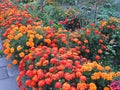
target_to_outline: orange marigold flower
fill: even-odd
[[[77,86],[77,90],[83,90],[87,89],[87,84],[85,83],[78,83]]]
[[[64,83],[62,87],[62,90],[70,90],[70,84],[66,83]]]
[[[86,39],[84,39],[84,43],[87,44],[88,42],[88,40]]]
[[[98,70],[104,70],[104,67],[98,64],[97,67]]]
[[[96,80],[96,78],[93,74],[91,77],[92,80]]]
[[[120,71],[115,74],[118,76],[120,76]]]
[[[19,55],[21,58],[25,56],[24,52],[21,52]]]
[[[104,87],[104,89],[102,90],[110,90],[110,88],[108,87]]]
[[[11,64],[9,64],[8,63],[7,68],[11,68]]]
[[[97,90],[97,88],[95,84],[96,83],[90,83],[89,86],[89,90]]]
[[[87,53],[90,53],[90,49],[85,49],[86,54]]]
[[[102,74],[101,72],[101,78],[106,79],[108,76],[108,74],[103,72]]]
[[[3,52],[4,54],[8,54],[10,51],[9,47],[7,50],[6,48]]]
[[[43,62],[43,66],[45,66],[49,64],[49,62],[50,61],[46,60]]]
[[[12,64],[16,65],[18,62],[17,60],[14,60],[13,59]]]
[[[11,60],[10,59],[12,55],[10,52],[6,57],[7,60]]]
[[[44,43],[45,41],[49,46],[51,44],[51,40],[49,39],[44,39]]]
[[[15,36],[14,39],[17,40],[20,38],[17,36]]]
[[[98,51],[98,54],[102,54],[103,52],[100,48]]]
[[[112,69],[108,66],[107,67],[106,65],[105,70],[109,70],[108,71]]]
[[[26,46],[30,46],[30,42],[26,42]]]

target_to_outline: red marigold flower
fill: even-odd
[[[62,85],[61,82],[56,82],[55,84],[55,88],[60,89]]]
[[[45,85],[45,81],[44,80],[40,80],[38,83],[39,88],[40,87],[43,87]]]
[[[96,60],[100,60],[101,57],[98,55],[96,55],[95,58]]]

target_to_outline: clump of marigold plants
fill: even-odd
[[[97,63],[98,62],[92,62],[94,63],[87,62],[83,64],[79,61],[82,59],[86,59],[80,56],[79,55],[80,51],[79,53],[80,47],[70,48],[60,47],[62,48],[55,47],[49,48],[51,47],[43,46],[37,46],[39,47],[35,48],[34,47],[30,49],[30,53],[23,58],[20,62],[19,68],[20,72],[19,76],[17,78],[18,85],[21,89],[24,88],[28,90],[32,89],[43,90],[66,90],[66,88],[69,90],[83,90],[87,89],[92,90],[107,90],[104,88],[108,88],[108,90],[110,90],[109,83],[110,85],[110,83],[116,75],[116,73],[112,71],[110,67],[108,66],[104,67]]]

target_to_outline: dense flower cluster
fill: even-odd
[[[18,7],[12,4],[9,0],[7,0],[3,1],[0,5],[0,12],[1,10],[0,15],[0,26],[3,31],[2,37],[3,36],[4,37],[8,36],[7,35],[11,30],[11,25],[15,25],[19,27],[23,25],[24,23],[24,25],[31,24],[32,25],[33,24],[33,20],[30,14],[28,14],[28,12],[24,10],[25,11],[21,10],[18,10]]]
[[[69,48],[61,47],[62,48],[55,47],[51,48],[46,46],[39,46],[36,48],[31,48],[31,53],[30,53],[23,58],[20,62],[19,68],[20,72],[19,76],[17,78],[18,84],[20,88],[29,88],[37,90],[49,90],[50,88],[54,90],[56,89],[60,90],[62,87],[62,90],[84,90],[89,88],[89,90],[95,90],[99,89],[103,90],[104,88],[108,88],[108,90],[110,90],[109,86],[108,86],[109,84],[116,75],[116,73],[111,71],[111,68],[108,66],[104,67],[99,64],[96,62],[91,63],[87,63],[82,65],[80,60],[85,58],[80,57],[79,54],[79,47],[71,48],[67,49]],[[23,82],[22,80],[24,79],[25,81]],[[102,84],[101,83],[101,82],[105,84],[104,85]],[[91,76],[91,80],[90,78]],[[99,79],[99,83],[98,81]],[[23,83],[23,87],[22,85]],[[108,83],[105,83],[106,82]],[[24,86],[25,84],[25,87]]]

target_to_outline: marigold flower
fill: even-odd
[[[96,78],[93,74],[91,77],[92,80],[96,80]]]
[[[18,62],[18,61],[14,59],[12,62],[12,64],[16,65]]]
[[[117,71],[116,76],[120,76],[120,72],[118,72]]]
[[[9,60],[10,60],[10,59],[12,55],[10,52],[8,55],[7,53],[6,59]]]
[[[87,89],[87,84],[85,83],[78,83],[77,86],[77,90],[83,90]]]
[[[56,82],[55,84],[55,88],[60,89],[62,85],[61,82]]]
[[[96,60],[100,60],[102,58],[98,55],[96,55],[95,58]]]
[[[98,51],[98,54],[102,54],[103,52],[100,48]]]
[[[17,51],[19,51],[23,48],[20,46],[21,45],[17,46]]]
[[[101,72],[101,76],[104,80],[105,79],[108,77],[108,74],[103,72],[102,74]]]
[[[102,21],[101,24],[102,28],[103,27],[107,25],[107,21]]]
[[[106,79],[111,81],[113,78],[110,74],[106,77]]]
[[[108,71],[112,69],[108,66],[106,66],[105,69],[106,70]]]
[[[97,88],[95,84],[96,83],[90,83],[89,86],[89,90],[97,90]]]
[[[7,67],[8,69],[11,68],[11,64],[8,64]]]
[[[104,89],[102,90],[110,90],[110,88],[108,87],[104,87]]]
[[[17,36],[15,36],[14,39],[17,40],[20,38]]]
[[[42,65],[45,66],[49,64],[49,61],[47,60],[45,60]]]
[[[31,43],[30,42],[26,42],[26,46],[30,46]]]
[[[15,52],[14,51],[14,48],[13,47],[10,49],[11,53]]]
[[[87,80],[86,76],[80,76],[80,80],[84,82]]]
[[[104,70],[104,67],[98,64],[97,67],[98,70]]]
[[[43,38],[43,36],[39,34],[37,34],[35,35],[38,40],[39,38],[39,40]]]
[[[62,89],[63,90],[70,90],[70,84],[68,84],[67,82],[63,84]]]
[[[21,52],[19,55],[21,58],[25,56],[24,52]]]
[[[88,40],[86,39],[84,39],[84,43],[87,44],[88,42]]]
[[[10,52],[10,48],[8,48],[3,51],[4,54],[8,54]]]

